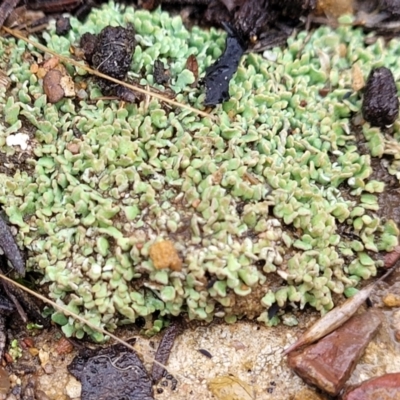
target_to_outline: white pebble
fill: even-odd
[[[16,134],[7,136],[6,141],[7,146],[20,146],[21,150],[26,150],[28,147],[29,136],[26,134],[22,133],[18,133]]]

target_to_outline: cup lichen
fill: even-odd
[[[400,68],[395,38],[385,47],[380,39],[366,47],[362,31],[345,25],[337,28],[319,27],[307,38],[306,31],[288,39],[287,47],[270,49],[268,60],[255,53],[244,56],[230,84],[230,100],[215,109],[219,122],[193,115],[187,110],[172,109],[154,99],[122,106],[116,101],[92,100],[101,95],[95,83],[82,69],[66,66],[77,85],[86,82],[88,99],[64,99],[55,104],[48,104],[40,81],[29,67],[44,57],[21,40],[0,38],[0,66],[12,81],[11,89],[0,88],[0,151],[10,158],[22,150],[5,144],[8,135],[18,132],[29,134],[29,158],[12,173],[0,173],[0,201],[11,223],[18,227],[18,243],[29,251],[28,269],[40,272],[52,298],[107,330],[158,313],[152,332],[161,329],[163,317],[187,312],[189,318],[210,321],[215,315],[231,323],[247,315],[274,325],[280,316],[268,317],[268,310],[274,303],[301,308],[308,304],[324,313],[333,307],[332,293],[341,294],[375,274],[381,263],[375,255],[379,251],[390,251],[397,243],[398,230],[394,222],[378,219],[378,194],[384,190],[384,183],[371,179],[371,157],[394,153],[394,161],[387,165],[389,172],[399,175],[398,157],[400,122],[394,124],[394,137],[389,140],[378,130],[366,124],[362,128],[371,153],[360,154],[349,118],[361,109],[361,94],[352,90],[352,67],[355,62],[365,78],[373,66],[386,65],[399,78]],[[50,48],[66,56],[84,32],[99,33],[104,26],[133,24],[138,42],[128,77],[165,91],[164,87],[153,83],[153,64],[159,58],[170,70],[171,86],[180,102],[203,109],[204,89],[192,87],[193,78],[185,63],[191,54],[197,58],[200,77],[224,49],[225,35],[214,29],[184,28],[181,19],[157,10],[151,13],[127,8],[122,11],[112,2],[92,11],[85,25],[71,17],[72,29],[65,38],[56,36],[54,26],[42,35]],[[151,257],[152,245],[169,240],[182,261],[182,268],[157,269]],[[53,318],[68,336],[90,334],[96,341],[105,339],[81,323],[54,313]],[[291,314],[283,319],[290,325],[297,323]],[[340,235],[343,224],[351,235]]]

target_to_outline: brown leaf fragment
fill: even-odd
[[[357,387],[348,392],[343,396],[343,400],[378,400],[376,399],[385,400],[400,400],[400,373],[390,373],[379,377],[373,378],[363,382]]]
[[[198,64],[196,56],[192,54],[187,58],[186,65],[186,69],[187,69],[193,73],[195,80],[193,84],[190,86],[194,87],[197,85],[198,77]]]
[[[246,383],[241,380],[235,376],[230,375],[228,376],[218,376],[208,381],[208,387],[214,396],[219,400],[230,400],[234,399],[247,400],[251,400],[253,399],[251,387]]]
[[[2,27],[5,21],[15,8],[19,2],[19,0],[4,0],[0,5],[0,28]]]
[[[288,357],[288,366],[307,383],[316,386],[332,395],[336,395],[341,390],[351,374],[369,342],[377,332],[381,324],[380,314],[375,310],[371,310],[353,317],[341,327],[324,338],[317,343],[308,347],[301,351],[292,352]]]
[[[386,268],[390,268],[395,265],[395,264],[400,258],[400,246],[395,246],[394,250],[392,252],[385,254],[384,259],[384,267]]]
[[[354,8],[354,0],[317,0],[316,14],[325,14],[329,18],[337,18],[344,14],[353,14]]]
[[[12,81],[11,80],[4,72],[0,70],[0,88],[4,88],[6,91],[10,86]]]
[[[19,274],[24,275],[25,273],[25,262],[23,258],[22,254],[16,243],[16,241],[10,229],[2,217],[0,215],[0,246],[3,250],[6,257],[10,261],[14,268]]]
[[[182,331],[182,323],[179,321],[175,321],[167,328],[161,341],[158,347],[155,357],[155,361],[158,361],[153,364],[151,376],[154,383],[157,383],[161,379],[163,375],[165,370],[160,364],[165,365],[167,362],[176,338]]]
[[[61,337],[59,341],[57,343],[55,349],[56,351],[59,355],[71,353],[73,351],[74,347],[72,343],[66,338],[65,337]]]

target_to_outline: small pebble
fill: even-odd
[[[58,70],[54,69],[47,72],[43,80],[43,88],[49,102],[52,103],[56,103],[62,99],[63,99],[65,93],[61,85],[62,73]]]
[[[45,392],[41,390],[37,390],[35,393],[35,399],[38,400],[51,400],[46,394]]]
[[[39,352],[39,359],[41,363],[41,365],[43,368],[45,364],[48,363],[49,359],[49,353],[41,349]]]
[[[82,385],[81,384],[78,380],[71,376],[70,377],[65,388],[65,393],[72,399],[76,398],[80,398],[82,389]]]
[[[49,375],[49,374],[53,374],[55,371],[55,370],[54,366],[50,363],[46,363],[43,367],[42,365],[44,372],[45,370],[45,373]]]
[[[1,395],[5,395],[8,393],[11,384],[9,375],[7,371],[2,367],[0,367],[0,393]]]
[[[390,294],[385,295],[383,299],[384,304],[388,307],[396,307],[400,306],[400,296],[396,295],[392,293],[388,293]]]

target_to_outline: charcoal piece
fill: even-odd
[[[102,73],[119,80],[124,80],[129,70],[134,50],[136,44],[133,27],[129,25],[128,28],[107,26],[97,35],[87,33],[82,36],[80,41],[80,45],[90,66]],[[136,100],[135,94],[129,89],[118,84],[102,78],[98,78],[97,81],[104,95],[112,96],[116,96],[125,101],[132,102]]]
[[[215,106],[222,103],[230,98],[229,91],[229,82],[237,69],[241,58],[245,51],[247,46],[242,37],[226,25],[228,33],[225,49],[222,55],[214,64],[207,68],[204,80],[206,89],[205,106]]]
[[[176,338],[182,331],[182,325],[180,321],[176,321],[167,328],[163,337],[156,352],[155,359],[158,363],[165,365],[167,362]],[[154,383],[157,383],[162,377],[165,371],[163,367],[154,362],[151,375]]]
[[[381,67],[372,70],[368,78],[364,91],[364,96],[362,106],[362,112],[364,117],[372,126],[383,127],[393,124],[397,118],[399,113],[399,101],[397,95],[397,89],[392,72],[387,68]]]
[[[138,356],[124,346],[120,345],[116,345],[111,347],[94,351],[86,351],[74,358],[71,364],[67,367],[69,372],[77,379],[81,381],[82,387],[81,400],[113,400],[117,399],[132,400],[154,400],[152,392],[152,384],[146,370]]]
[[[66,35],[71,29],[70,18],[62,16],[56,20],[56,34],[59,35]]]
[[[8,260],[11,262],[14,268],[19,274],[24,275],[25,273],[25,263],[21,252],[17,245],[14,237],[10,229],[0,214],[0,246]]]
[[[279,305],[275,301],[268,310],[268,319],[270,320],[277,315],[280,309]]]

